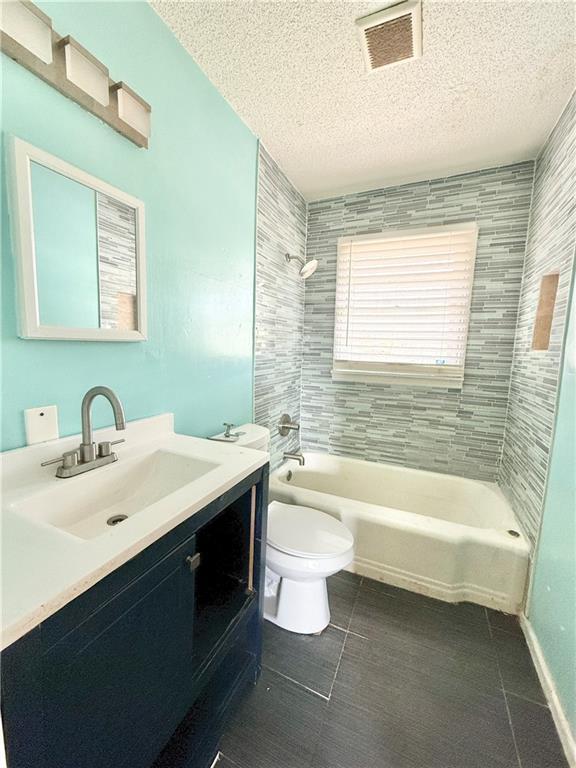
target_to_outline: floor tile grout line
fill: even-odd
[[[494,639],[493,635],[492,628],[489,617],[488,610],[485,606],[484,609],[484,613],[486,618],[488,629],[489,635],[492,642]]]
[[[497,649],[496,650],[496,661],[501,682],[501,689],[505,695],[506,701],[508,696],[512,696],[522,700],[549,710],[549,706],[547,702],[545,703],[537,701],[535,699],[519,694],[514,691],[508,690],[504,682],[501,672]],[[495,644],[495,639],[498,635],[493,633],[503,633],[509,636],[517,636],[518,633],[510,632],[506,630],[491,626],[489,618],[488,609],[485,608],[486,615],[488,620],[489,632],[493,643]]]
[[[516,636],[521,635],[523,638],[524,634],[519,622],[517,630],[512,630],[505,628],[497,626],[493,626],[491,622],[487,607],[484,607],[484,609],[490,632],[490,634],[493,638],[493,631],[504,633],[508,635]],[[513,615],[511,614],[504,614],[507,615]]]
[[[521,632],[512,631],[498,627],[491,627],[492,631],[511,637],[520,637],[524,638],[524,634],[520,631]]]
[[[217,759],[216,766],[217,766],[220,761],[220,757],[224,758],[229,763],[236,768],[241,768],[240,764],[239,764],[234,760],[225,754],[224,752],[220,751],[218,761]]]
[[[350,633],[350,628],[359,596],[360,592],[360,588],[364,580],[362,576],[359,581],[350,616],[341,650],[329,693],[328,704],[330,704],[335,683],[337,677],[341,662],[347,640]],[[313,768],[315,758],[329,714],[328,706],[320,727],[316,744],[309,766],[309,768]]]
[[[542,702],[536,701],[535,699],[531,698],[507,689],[506,687],[501,688],[508,696],[512,696],[521,700],[538,706],[544,709],[550,710],[549,704]]]
[[[485,606],[484,611],[487,623],[490,640],[494,650],[496,666],[500,682],[500,688],[503,698],[506,710],[510,731],[519,768],[523,768],[522,762],[518,746],[510,709],[506,692],[499,658],[492,625],[491,625],[489,617],[488,610]]]
[[[488,629],[491,642],[495,655],[496,666],[501,685],[500,686],[503,697],[514,748],[519,768],[523,768],[522,762],[519,750],[512,718],[504,683],[497,646],[495,641],[494,630],[489,619],[488,609],[485,606],[484,610],[488,626]]]
[[[348,630],[344,628],[334,624],[333,625],[331,622],[329,626],[339,631],[349,634],[351,634],[362,639],[369,639],[365,636],[361,634],[348,629]]]
[[[328,701],[331,701],[332,694],[336,679],[340,666],[342,658],[348,637],[348,632],[346,632],[344,638],[340,652],[338,660],[328,695]]]
[[[509,705],[506,691],[503,689],[502,691],[510,728],[518,762],[519,768],[523,768],[523,766],[517,743],[515,731],[512,719]]]
[[[337,676],[340,668],[342,658],[350,630],[350,628],[358,599],[363,581],[363,577],[362,577],[359,584],[354,600],[347,627],[346,632],[333,678],[329,693],[328,700],[331,701],[332,694]]]
[[[267,669],[305,690],[322,699],[325,701],[329,701],[329,697],[313,689],[283,673],[265,664],[261,665]]]
[[[491,627],[492,632],[494,632],[513,637],[520,637],[525,638],[523,631],[518,632],[514,632],[509,630],[498,627]]]
[[[324,695],[317,691],[272,667],[264,663],[262,666],[267,669],[327,702],[329,702],[331,697],[334,685],[346,643],[348,634],[352,634],[363,639],[367,639],[363,635],[353,632],[349,629],[359,595],[361,585],[364,579],[361,577],[358,583],[358,587],[346,629],[330,623],[329,626],[344,633],[345,637],[341,649],[328,696]]]

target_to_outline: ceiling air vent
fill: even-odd
[[[422,33],[421,0],[408,0],[357,20],[356,21],[366,65],[368,71],[373,71],[386,66],[417,58],[422,55]]]

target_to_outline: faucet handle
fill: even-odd
[[[98,457],[103,458],[111,455],[111,446],[126,442],[125,439],[119,439],[114,441],[103,441],[98,444]]]
[[[76,449],[71,451],[65,452],[62,457],[62,467],[68,469],[77,466],[79,459],[79,451],[80,450]]]
[[[284,413],[281,417],[279,422],[277,426],[279,434],[283,437],[286,437],[290,431],[294,431],[298,432],[300,429],[300,425],[292,420],[289,414]]]
[[[46,461],[41,463],[42,467],[57,463],[61,464],[65,468],[70,468],[75,466],[78,464],[79,454],[78,448],[70,451],[64,452],[60,457]]]
[[[229,437],[231,436],[231,429],[236,426],[234,423],[230,423],[224,422],[223,425],[226,429],[225,430],[224,437],[228,438]]]
[[[41,462],[40,466],[43,467],[54,464],[58,463],[62,463],[63,459],[63,456],[59,456],[59,457],[49,460],[42,462]]]

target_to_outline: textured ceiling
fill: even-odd
[[[263,142],[267,149],[307,199],[431,178],[535,157],[575,87],[575,2],[563,0],[423,0],[423,58],[369,73],[365,70],[353,20],[383,7],[388,3],[313,0],[276,2],[243,0],[174,2],[161,0],[152,5],[231,105]]]

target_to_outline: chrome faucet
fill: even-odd
[[[297,461],[300,466],[305,466],[305,457],[299,452],[285,452],[283,455],[283,459],[285,460],[289,459]]]
[[[111,446],[124,442],[124,439],[112,441],[103,441],[96,444],[93,440],[93,434],[91,418],[91,407],[94,400],[99,394],[103,396],[110,402],[114,415],[116,430],[124,430],[126,426],[123,408],[120,401],[116,395],[110,388],[103,386],[97,386],[90,389],[83,398],[81,408],[82,432],[82,442],[77,449],[65,452],[61,457],[44,462],[40,466],[45,466],[56,463],[60,464],[56,471],[56,476],[60,478],[68,478],[116,461],[118,456],[111,450]]]
[[[103,386],[95,386],[86,393],[83,399],[81,407],[82,433],[82,442],[80,446],[80,458],[82,462],[88,462],[96,460],[97,456],[97,448],[93,440],[91,418],[91,407],[94,400],[98,395],[104,396],[109,402],[112,408],[114,415],[116,430],[125,430],[125,418],[122,405],[115,393],[110,388]]]
[[[245,434],[244,432],[231,432],[231,429],[237,425],[230,423],[224,422],[223,425],[226,428],[224,433],[222,434],[208,437],[210,440],[223,442],[228,443],[238,442],[239,437]]]

